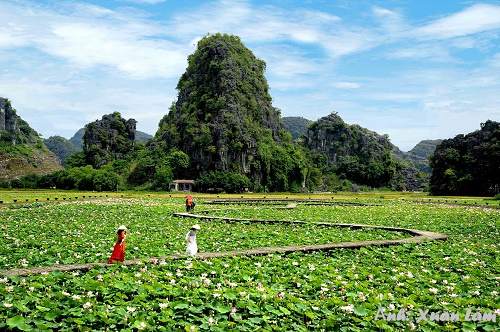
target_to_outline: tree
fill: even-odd
[[[66,167],[68,168],[79,167],[87,165],[85,153],[83,151],[79,151],[69,156],[66,160]]]
[[[166,166],[164,166],[156,170],[154,177],[154,187],[159,190],[168,191],[170,190],[169,185],[174,179],[173,173],[170,167]]]
[[[93,190],[100,191],[112,191],[116,190],[120,181],[120,177],[116,173],[106,170],[96,170],[92,177]]]
[[[202,191],[206,192],[208,191],[232,193],[239,193],[246,190],[250,185],[250,180],[246,177],[238,173],[225,171],[209,171],[199,177],[196,181],[197,187]]]
[[[179,179],[186,177],[189,173],[190,169],[190,160],[189,156],[185,153],[181,151],[173,149],[166,157],[166,162],[171,170],[172,175]]]

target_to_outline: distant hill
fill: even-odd
[[[59,136],[52,136],[44,140],[43,140],[48,149],[53,152],[57,156],[58,156],[61,161],[61,164],[64,168],[66,165],[66,159],[73,154],[81,150],[70,141],[63,137]]]
[[[299,139],[302,135],[307,135],[307,129],[309,124],[313,122],[313,121],[306,119],[302,117],[283,117],[282,119],[286,130],[292,134],[292,138],[295,140]]]
[[[6,182],[17,179],[29,174],[46,175],[63,168],[58,157],[48,149],[40,138],[38,133],[30,127],[28,123],[23,120],[17,115],[16,111],[12,106],[10,100],[4,98],[0,98],[0,182]]]
[[[153,138],[153,136],[149,134],[140,131],[136,131],[135,141],[138,142],[146,144],[149,140]]]
[[[85,133],[85,128],[81,128],[74,134],[75,135],[68,140],[72,143],[81,151],[83,150],[83,137]],[[137,142],[144,143],[144,144],[149,140],[153,138],[153,136],[144,132],[138,131],[136,131],[135,141]]]
[[[72,137],[68,140],[75,145],[79,150],[79,151],[83,150],[83,137],[85,133],[85,128],[81,128],[75,133],[73,137]]]
[[[440,140],[424,140],[420,142],[411,150],[407,152],[402,152],[399,148],[395,147],[391,153],[396,159],[402,161],[424,173],[428,176],[432,173],[432,169],[429,165],[429,156],[433,154],[435,150],[437,145],[444,141],[439,139]]]
[[[416,156],[427,159],[429,156],[433,154],[438,144],[439,144],[444,140],[440,139],[437,139],[439,140],[424,140],[418,143],[412,150],[408,151],[408,153],[410,153]]]

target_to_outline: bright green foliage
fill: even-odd
[[[93,190],[100,191],[111,191],[116,190],[120,182],[120,177],[114,172],[102,169],[98,170],[97,169],[92,179]]]
[[[440,195],[466,195],[493,196],[500,191],[500,123],[489,120],[481,124],[481,129],[472,133],[465,135],[458,135],[454,138],[445,140],[438,145],[434,153],[430,158],[430,164],[433,170],[430,182],[430,189],[433,194]]]
[[[190,167],[191,165],[189,156],[185,152],[174,150],[170,151],[166,157],[166,163],[171,169],[173,174],[177,179],[188,178],[190,175]]]
[[[15,179],[11,181],[11,187],[14,188],[24,188],[35,189],[39,188],[39,183],[42,176],[32,173],[34,174],[29,174],[19,179]]]
[[[219,193],[239,193],[244,191],[249,188],[250,184],[250,180],[245,176],[241,174],[235,172],[223,171],[211,171],[201,175],[196,182],[197,187],[202,191],[211,191]]]
[[[80,167],[75,167],[55,172],[47,175],[41,176],[34,174],[27,175],[17,180],[10,181],[13,188],[27,188],[31,189],[42,188],[51,188],[55,187],[61,189],[75,189],[84,190],[107,191],[111,191],[116,190],[121,181],[120,176],[115,172],[106,168],[104,169],[95,170],[91,165]]]
[[[87,164],[86,159],[85,153],[83,151],[79,151],[69,156],[66,160],[66,167],[68,168],[85,166]]]
[[[258,155],[253,166],[260,169],[263,177],[263,184],[271,191],[286,191],[299,192],[307,172],[305,157],[297,147],[289,143],[283,143],[282,145],[268,144],[263,143],[259,146]]]
[[[171,168],[167,166],[162,166],[164,167],[157,168],[154,177],[154,187],[160,190],[167,191],[169,190],[169,185],[174,179],[173,173]]]
[[[148,155],[141,155],[136,162],[131,172],[128,177],[127,182],[136,185],[142,184],[147,181],[152,179],[155,173],[156,167],[155,168],[156,163],[152,156]]]

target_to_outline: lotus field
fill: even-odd
[[[500,209],[483,206],[458,206],[437,203],[429,204],[393,199],[382,200],[375,205],[310,205],[299,202],[294,209],[282,209],[275,205],[257,204],[211,205],[197,198],[196,213],[220,217],[212,220],[184,218],[172,214],[184,211],[183,198],[143,197],[127,198],[111,197],[101,199],[74,201],[31,202],[1,206],[0,268],[0,330],[25,331],[148,331],[261,331],[500,331]],[[448,240],[388,246],[369,246],[358,249],[249,255],[233,255],[211,259],[207,253],[266,247],[311,245],[372,240],[395,240],[410,237],[408,233],[366,228],[344,228],[313,224],[317,222],[377,225],[439,232],[449,235]],[[125,260],[138,259],[138,263],[96,266],[88,270],[42,272],[44,268],[69,264],[107,262],[116,241],[116,229],[122,224],[129,227]],[[200,252],[195,257],[183,256],[186,246],[184,236],[195,222],[202,227],[196,238]],[[10,276],[6,271],[21,268],[39,270],[26,275]],[[224,221],[222,217],[248,219],[244,221]],[[253,223],[251,219],[276,221],[272,223]],[[178,260],[166,257],[176,254],[182,255]]]

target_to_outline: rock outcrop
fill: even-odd
[[[24,176],[30,174],[44,175],[49,174],[62,168],[59,158],[47,148],[39,137],[37,132],[31,128],[28,124],[18,116],[15,109],[13,109],[9,100],[4,98],[0,98],[0,182],[7,182]]]
[[[338,114],[335,112],[327,116],[321,118],[308,129],[305,145],[312,151],[316,153],[324,153],[328,158],[328,166],[338,165],[342,158],[348,156],[356,156],[360,157],[367,162],[378,162],[387,159],[387,155],[394,147],[386,135],[382,136],[377,133],[361,127],[357,124],[351,125],[346,124]]]

